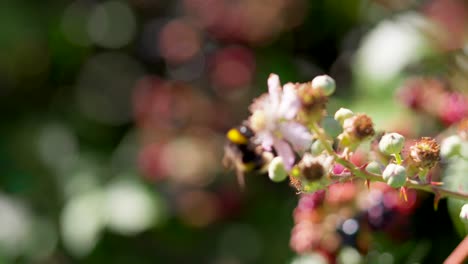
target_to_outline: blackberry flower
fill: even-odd
[[[333,156],[322,155],[315,157],[310,154],[306,153],[300,162],[299,161],[298,167],[302,175],[307,181],[311,182],[320,180],[324,176],[328,175],[332,167],[333,161]]]
[[[276,152],[283,160],[286,169],[289,170],[293,167],[295,157],[294,150],[299,152],[304,151],[310,146],[312,140],[312,136],[306,127],[295,120],[296,115],[301,107],[301,102],[296,92],[296,85],[287,82],[282,88],[278,75],[271,74],[268,79],[268,84],[269,92],[255,100],[250,107],[252,114],[249,119],[250,127],[254,130],[256,135],[254,139],[255,143],[262,145],[264,149],[269,150],[273,148]]]

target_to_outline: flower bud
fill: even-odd
[[[468,204],[464,204],[461,209],[460,214],[460,218],[465,221],[468,221]]]
[[[381,174],[381,168],[379,163],[375,161],[373,161],[369,163],[366,167],[366,171],[370,172],[371,173],[377,174]]]
[[[283,161],[281,157],[276,157],[274,158],[273,158],[268,167],[268,175],[270,179],[274,182],[280,182],[286,179],[288,175],[288,174],[285,168]]]
[[[337,111],[336,112],[334,116],[334,119],[338,121],[342,126],[344,122],[344,121],[349,118],[353,116],[355,114],[352,111],[346,108],[341,108]]]
[[[330,96],[334,92],[336,87],[334,79],[327,75],[322,75],[315,77],[312,81],[312,88],[318,90],[323,94],[326,96]]]
[[[403,186],[406,182],[406,170],[403,166],[391,163],[385,169],[382,174],[383,178],[387,183],[390,186],[394,188],[398,188]]]
[[[320,91],[312,88],[311,82],[307,83],[297,84],[296,89],[297,94],[301,102],[301,108],[298,114],[298,118],[301,122],[305,123],[314,122],[319,122],[323,117],[326,113],[325,109],[329,98]]]
[[[320,140],[316,140],[312,143],[311,148],[311,153],[312,155],[316,156],[320,155],[325,149],[325,146],[323,144]]]
[[[438,143],[433,139],[428,137],[424,137],[419,140],[412,146],[410,148],[410,158],[415,166],[419,167],[421,169],[430,169],[436,165],[440,158],[440,147]]]
[[[442,157],[447,158],[455,157],[459,156],[461,152],[462,142],[461,138],[457,135],[453,135],[448,137],[443,140],[441,144],[440,153]]]
[[[405,139],[403,136],[397,133],[388,133],[390,134],[385,134],[381,139],[379,143],[379,147],[380,151],[389,155],[394,154],[398,154],[402,150],[404,145]]]
[[[348,134],[352,139],[361,140],[363,140],[374,135],[375,131],[373,127],[372,119],[368,116],[364,114],[359,114],[344,120],[343,126],[344,132]]]

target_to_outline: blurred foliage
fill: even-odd
[[[230,1],[224,0],[32,1],[0,1],[0,166],[0,263],[285,263],[293,261],[295,254],[288,248],[293,222],[292,213],[298,198],[289,186],[272,184],[266,177],[247,175],[247,190],[239,191],[234,174],[221,168],[223,133],[246,117],[250,99],[265,91],[268,73],[275,72],[285,81],[306,81],[321,73],[327,73],[336,79],[338,88],[336,97],[330,104],[330,113],[342,106],[370,113],[381,128],[403,129],[411,136],[434,135],[446,125],[436,119],[414,114],[394,99],[395,90],[409,77],[416,74],[443,78],[453,85],[451,90],[466,93],[467,47],[464,40],[467,30],[466,6],[460,1],[410,1],[318,0]],[[412,215],[412,238],[398,245],[387,236],[376,234],[372,249],[366,259],[370,263],[441,262],[461,240],[455,233],[443,200],[437,212],[433,212],[431,199],[421,194],[422,205]],[[463,184],[463,169],[453,175]]]

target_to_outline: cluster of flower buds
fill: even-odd
[[[468,131],[468,118],[458,124],[458,134],[444,139],[441,147],[435,138],[423,137],[416,140],[410,139],[406,140],[404,136],[397,133],[376,133],[371,117],[362,113],[355,113],[349,109],[341,108],[334,115],[337,124],[341,125],[342,131],[336,138],[331,137],[321,126],[321,121],[325,117],[328,98],[335,90],[335,81],[327,75],[318,76],[308,83],[288,83],[281,85],[279,77],[272,73],[268,79],[268,92],[256,99],[250,107],[251,116],[243,123],[253,131],[248,138],[249,142],[242,147],[246,156],[253,156],[253,149],[268,153],[269,158],[262,163],[272,181],[279,182],[289,178],[291,185],[297,189],[299,193],[312,193],[317,191],[328,190],[337,183],[349,182],[358,179],[364,180],[369,187],[369,182],[385,182],[389,188],[398,189],[404,200],[408,199],[408,189],[414,188],[435,193],[437,202],[440,197],[455,195],[453,191],[449,191],[441,187],[442,183],[433,181],[431,170],[436,167],[440,159],[462,156],[467,145]],[[363,161],[356,165],[351,158],[360,151],[366,153]],[[468,200],[468,194],[456,193],[456,197]],[[242,162],[248,160],[243,156]],[[372,144],[362,144],[367,141]]]

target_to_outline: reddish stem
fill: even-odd
[[[468,255],[468,237],[467,235],[464,239],[454,250],[448,257],[444,262],[444,264],[457,264],[462,263],[467,259]]]

